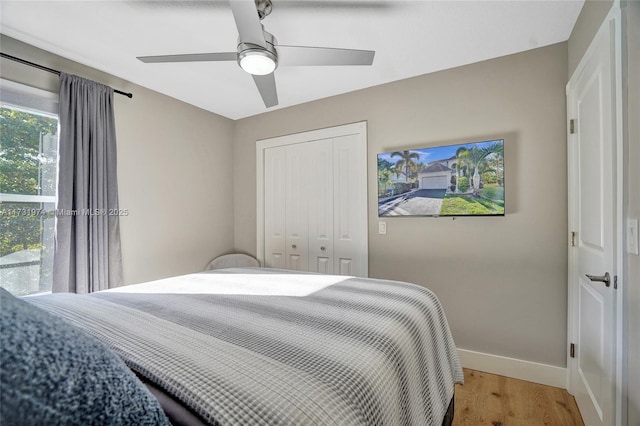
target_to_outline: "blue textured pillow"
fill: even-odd
[[[97,340],[83,331],[43,310],[13,296],[0,287],[0,422],[3,426],[14,425],[170,425],[157,401],[118,356]]]

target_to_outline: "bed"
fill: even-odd
[[[231,268],[171,278],[83,295],[61,293],[25,298],[30,304],[66,321],[99,341],[119,357],[155,397],[173,424],[252,425],[444,425],[452,422],[454,385],[463,381],[461,365],[440,303],[432,292],[420,286],[394,281],[314,274],[262,268]]]

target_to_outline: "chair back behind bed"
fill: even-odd
[[[259,267],[260,265],[257,259],[249,255],[245,254],[237,253],[232,254],[227,254],[217,257],[210,262],[204,270],[210,270],[227,268],[236,267]]]

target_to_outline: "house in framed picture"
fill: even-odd
[[[423,171],[418,174],[418,188],[423,189],[431,189],[444,190],[446,191],[451,184],[451,178],[453,175],[454,169],[450,168],[441,162],[438,161],[426,167]]]
[[[40,377],[6,373],[15,359],[17,371],[45,372],[62,381],[49,389],[69,390],[74,378],[100,377],[105,396],[90,401],[120,404],[91,414],[116,413],[126,419],[128,406],[152,424],[182,423],[171,407],[188,416],[187,424],[480,424],[537,424],[617,426],[640,425],[640,259],[638,245],[640,165],[640,2],[623,0],[501,1],[316,1],[254,0],[206,1],[2,1],[0,7],[0,268],[2,339],[0,424],[38,424],[36,405],[20,410],[20,396],[35,392],[40,408],[67,396],[32,389]],[[85,358],[72,350],[38,346],[45,341],[92,350]],[[51,356],[78,372],[61,375],[45,361]],[[114,375],[83,370],[100,365],[115,366]],[[21,366],[26,346],[35,354],[29,368]],[[20,332],[20,325],[39,325],[39,333]],[[90,396],[84,385],[74,393],[85,402]],[[220,263],[233,268],[204,270]]]

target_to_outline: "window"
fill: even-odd
[[[58,128],[57,105],[57,95],[0,79],[0,282],[4,288],[16,295],[26,295],[51,291],[54,239],[57,167]]]

